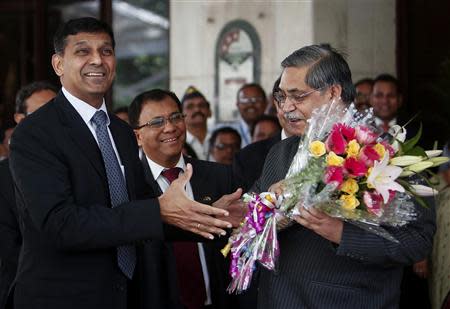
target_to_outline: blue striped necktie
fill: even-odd
[[[129,201],[125,180],[109,136],[107,128],[107,116],[105,112],[99,109],[94,115],[91,120],[94,125],[99,147],[102,155],[106,171],[112,208],[113,208]],[[117,247],[117,259],[119,267],[126,277],[132,279],[136,263],[136,248],[132,245],[125,245]]]

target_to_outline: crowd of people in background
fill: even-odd
[[[60,112],[55,105],[66,96],[71,104],[78,104],[72,89],[83,91],[70,76],[66,50],[59,54],[56,49],[55,71],[61,78],[63,90],[43,81],[37,81],[23,87],[17,94],[14,120],[20,128],[14,137],[14,128],[4,128],[0,135],[0,272],[0,308],[13,308],[13,302],[9,296],[14,279],[18,278],[14,300],[16,308],[28,308],[27,300],[40,302],[33,290],[40,285],[39,280],[23,284],[22,277],[30,274],[32,265],[21,265],[17,274],[19,257],[32,259],[30,252],[23,252],[23,240],[35,239],[46,249],[54,244],[49,240],[28,234],[36,231],[30,225],[36,224],[47,233],[54,232],[61,233],[56,244],[70,250],[82,249],[78,254],[84,257],[83,250],[98,246],[93,263],[108,263],[108,248],[153,237],[149,244],[137,252],[146,263],[137,263],[135,273],[151,274],[143,277],[148,297],[137,294],[132,297],[143,299],[139,308],[242,308],[256,308],[257,289],[253,285],[249,292],[239,296],[228,295],[225,290],[229,281],[227,261],[220,256],[220,248],[227,242],[224,237],[205,242],[200,237],[213,234],[225,226],[215,222],[206,228],[207,223],[196,223],[188,227],[174,224],[179,228],[197,233],[195,237],[184,234],[179,230],[160,235],[176,220],[155,223],[161,230],[149,231],[140,226],[139,212],[116,221],[134,218],[139,222],[134,227],[128,221],[131,236],[93,240],[94,235],[72,236],[78,229],[92,229],[93,233],[102,233],[101,227],[92,228],[89,221],[77,214],[66,214],[62,223],[55,221],[52,208],[43,213],[28,212],[25,205],[39,198],[36,193],[43,195],[42,201],[48,199],[46,189],[41,187],[38,175],[45,172],[31,163],[20,166],[28,154],[33,162],[34,150],[39,167],[51,169],[52,175],[64,182],[64,186],[56,185],[58,203],[66,203],[67,191],[73,191],[70,203],[107,203],[100,198],[88,197],[90,190],[83,191],[69,183],[86,181],[71,169],[78,168],[96,171],[83,157],[79,166],[72,162],[79,154],[70,155],[71,150],[66,140],[36,140],[24,130],[34,123],[36,134],[60,120]],[[287,101],[292,100],[280,87],[280,82],[287,83],[288,76],[285,72],[284,79],[278,78],[267,96],[262,86],[252,82],[242,85],[236,94],[236,105],[239,115],[235,122],[209,126],[207,121],[213,117],[210,102],[196,86],[188,86],[180,100],[171,90],[155,89],[138,94],[129,106],[112,110],[119,120],[110,116],[106,121],[111,124],[110,135],[120,131],[123,139],[111,148],[112,154],[121,155],[119,162],[128,184],[143,178],[159,197],[161,205],[178,175],[189,174],[186,167],[192,165],[194,172],[186,187],[187,196],[203,204],[210,204],[227,199],[227,207],[238,200],[241,193],[250,190],[263,173],[265,159],[274,145],[291,137],[301,135],[305,127],[299,129],[299,122],[303,121],[301,112],[286,109]],[[436,200],[436,233],[434,237],[433,252],[425,259],[404,268],[400,308],[450,308],[450,164],[441,166],[437,174],[441,177],[440,193]],[[393,125],[406,123],[414,116],[407,114],[399,82],[393,75],[383,73],[373,78],[365,78],[354,83],[354,105],[361,112],[373,112],[376,126],[382,132],[388,132]],[[64,38],[85,35],[80,44],[95,44],[85,49],[101,49],[105,53],[113,53],[114,43],[112,34],[103,26],[92,31],[78,25],[81,31],[67,34]],[[41,250],[40,258],[47,258],[56,271],[65,264],[59,262],[75,263],[70,254]],[[53,127],[55,136],[66,138],[76,117],[75,112]],[[80,133],[90,137],[93,146],[101,140],[96,124]],[[29,180],[15,186],[12,182],[28,175],[36,182],[37,191],[27,187]],[[128,288],[114,277],[107,275],[105,266],[105,277],[96,281],[100,285],[104,280],[114,280],[121,291]],[[98,305],[111,305],[111,301],[128,303],[129,308],[135,308],[129,300],[115,297]],[[141,166],[128,169],[126,160],[139,156]],[[412,121],[407,127],[409,138],[418,133],[418,125]],[[15,141],[17,155],[9,161],[11,139]],[[73,303],[82,307],[85,295],[74,295]],[[45,123],[42,107],[50,101],[44,112],[51,114],[51,123]],[[89,214],[98,218],[106,231],[108,226],[101,213]],[[65,273],[61,271],[58,275],[74,276],[79,280],[91,280],[79,274]],[[282,71],[303,70],[303,66],[285,65]],[[136,148],[136,155],[125,153],[122,144]],[[143,171],[142,178],[128,178],[127,173],[138,173],[137,168]],[[40,109],[39,113],[23,126],[18,124]],[[84,74],[109,74],[106,69],[89,71]],[[98,107],[104,106],[103,94],[97,98]],[[450,143],[444,145],[445,155],[450,156]],[[59,293],[59,287],[47,284],[47,288]],[[54,308],[71,308],[55,301]],[[72,288],[83,290],[83,281]],[[130,193],[129,204],[138,203]],[[263,274],[263,279],[270,283],[273,279]],[[62,48],[73,48],[69,40]],[[40,146],[51,150],[41,154]],[[55,167],[52,160],[65,163]],[[17,197],[22,202],[16,203],[15,193],[22,195]],[[104,297],[112,291],[101,290]],[[17,169],[11,176],[10,165]],[[95,77],[100,85],[102,76]],[[61,293],[71,293],[65,287]],[[161,220],[165,219],[162,205]],[[92,149],[92,156],[100,156]],[[77,266],[78,273],[85,271]],[[88,184],[103,186],[94,182]],[[22,146],[19,142],[30,144]]]

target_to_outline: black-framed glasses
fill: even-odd
[[[167,117],[156,117],[147,122],[140,126],[136,127],[137,130],[147,126],[147,127],[154,128],[161,128],[165,126],[167,122],[167,121],[174,125],[180,123],[185,117],[185,115],[179,112],[176,112]]]
[[[294,93],[286,94],[283,90],[279,89],[278,91],[273,94],[273,98],[274,98],[279,108],[283,107],[287,99],[288,99],[295,104],[302,104],[306,97],[317,91],[321,91],[326,87],[320,87],[322,88],[314,89],[310,90],[310,91],[299,94],[300,93]]]

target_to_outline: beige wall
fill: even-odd
[[[224,26],[232,20],[242,19],[250,23],[257,30],[261,43],[261,84],[269,92],[274,80],[280,72],[280,61],[296,49],[308,44],[328,42],[348,55],[347,59],[352,70],[354,80],[364,77],[372,77],[381,72],[395,73],[395,0],[300,0],[224,1],[172,0],[170,4],[171,8],[170,63],[171,89],[181,96],[186,87],[192,84],[196,86],[214,103],[215,50],[218,37]]]

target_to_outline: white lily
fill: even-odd
[[[432,168],[433,167],[435,167],[448,162],[450,159],[449,157],[435,157],[428,160],[432,162],[433,162]]]
[[[384,203],[387,203],[389,199],[389,190],[401,192],[405,192],[405,189],[399,184],[395,180],[402,172],[402,168],[398,167],[399,166],[388,165],[389,159],[388,153],[385,153],[382,162],[376,161],[374,162],[374,166],[367,179],[368,185],[376,189],[376,190],[383,198]]]
[[[400,156],[392,158],[389,162],[393,165],[400,166],[407,166],[421,162],[424,158],[420,156],[419,156],[403,155],[405,156]]]
[[[428,161],[424,161],[410,165],[405,168],[405,170],[414,171],[412,172],[418,173],[428,168],[432,167],[434,163],[430,161],[426,160]]]
[[[428,150],[426,151],[425,152],[428,158],[432,158],[437,157],[442,154],[442,150]]]
[[[389,129],[388,133],[394,137],[395,139],[393,143],[392,144],[393,149],[394,147],[395,152],[399,152],[398,151],[400,147],[399,142],[403,142],[402,143],[406,140],[406,134],[407,132],[405,128],[396,124]]]
[[[420,196],[433,196],[438,194],[438,191],[430,187],[422,185],[411,185],[412,192]]]

